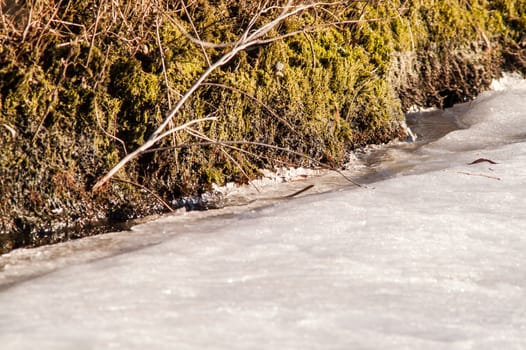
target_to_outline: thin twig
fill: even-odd
[[[485,177],[491,179],[497,180],[500,181],[501,179],[501,178],[493,176],[477,173],[464,172],[458,171],[457,173],[470,176],[474,176]]]
[[[200,142],[180,144],[176,146],[168,147],[164,147],[149,149],[143,152],[144,154],[178,148],[187,148],[199,146],[209,146],[218,145],[222,146],[237,145],[247,145],[258,146],[281,151],[296,155],[310,161],[315,164],[324,169],[336,172],[346,180],[354,185],[358,187],[362,187],[367,188],[366,186],[359,183],[352,179],[346,175],[341,171],[335,168],[321,162],[305,154],[290,149],[264,143],[252,141],[209,141],[205,142]],[[241,149],[237,148],[237,150],[246,151]]]
[[[30,6],[27,23],[23,32],[22,37],[22,41],[25,41],[30,29],[33,24],[32,19],[33,21],[33,7],[31,4]]]
[[[156,38],[159,50],[160,55],[163,74],[163,78],[164,78],[167,91],[167,95],[168,107],[170,109],[172,108],[171,93],[171,89],[167,73],[165,61],[165,54],[163,49],[162,44],[159,28],[160,28],[159,19],[156,15],[155,20]],[[172,137],[172,142],[175,146],[176,143],[175,134]],[[168,126],[173,129],[174,125],[172,121]]]
[[[15,129],[9,125],[5,123],[1,123],[0,125],[6,128],[11,134],[13,140],[17,137],[17,133]]]
[[[62,4],[63,0],[60,0],[55,6],[53,13],[48,21],[45,26],[45,27],[40,30],[39,29],[40,35],[35,46],[37,49],[40,45],[40,43],[44,36],[46,34],[49,32],[49,28],[53,20],[54,20],[58,13]]]
[[[199,34],[189,13],[185,4],[184,0],[180,0],[181,5],[188,19],[198,41],[201,42],[201,40]],[[203,45],[200,45],[202,51],[205,57],[208,66],[211,66],[211,62],[209,57]]]
[[[95,97],[94,102],[94,109],[97,125],[105,135],[121,144],[123,148],[124,154],[128,154],[125,142],[121,139],[113,135],[106,131],[106,129],[101,125],[97,100]]]
[[[94,25],[93,34],[91,40],[90,46],[86,63],[86,67],[89,67],[89,62],[90,64],[93,49],[95,45],[95,41],[97,34],[98,26],[101,15],[101,10],[104,6],[105,0],[101,0],[98,7]]]
[[[46,108],[46,110],[40,121],[38,126],[32,138],[31,142],[33,143],[36,139],[46,120],[58,98],[58,90],[66,76],[66,72],[69,65],[68,61],[69,57],[66,59],[61,59],[61,63],[64,65],[61,76],[54,89],[50,94],[51,100]]]
[[[271,115],[277,119],[295,133],[298,134],[298,133],[290,123],[281,117],[267,105],[263,102],[255,97],[240,89],[230,86],[224,84],[216,83],[205,83],[202,85],[209,86],[214,86],[219,87],[237,92],[249,98],[260,105],[261,106],[268,111]]]
[[[162,68],[163,76],[167,90],[167,96],[168,106],[170,110],[172,107],[171,96],[170,91],[171,91],[169,82],[166,69],[165,58],[164,49],[163,51],[159,28],[160,27],[159,22],[157,15],[155,19],[156,34],[156,38],[160,55]]]
[[[122,179],[118,177],[114,177],[113,180],[115,180],[119,182],[130,184],[134,186],[138,187],[147,192],[155,198],[172,213],[175,211],[171,206],[158,195],[155,192],[140,184],[129,180]]]
[[[260,189],[253,183],[252,182],[249,176],[238,161],[235,159],[227,152],[221,147],[220,149],[223,154],[234,163],[245,177],[249,183],[250,184],[258,191],[256,192],[260,192]],[[217,142],[207,137],[201,133],[191,128],[187,128],[185,131],[192,135],[192,136],[206,140],[206,142]]]
[[[321,2],[303,5],[298,5],[294,11],[290,13],[285,10],[291,9],[291,6],[279,7],[275,6],[263,9],[257,15],[253,17],[248,26],[248,30],[245,31],[239,40],[226,43],[215,43],[201,40],[193,36],[173,17],[168,17],[172,24],[176,26],[186,38],[192,42],[205,48],[215,48],[215,49],[236,47],[241,42],[251,40],[249,36],[250,30],[254,25],[256,20],[271,9],[275,9],[279,8],[283,9],[282,14],[277,18],[281,18],[277,22],[273,21],[267,24],[258,30],[254,30],[252,34],[258,34],[257,38],[265,35],[279,23],[285,19],[302,11],[321,6],[333,6],[340,5],[344,2],[339,1],[324,3]],[[273,42],[287,37],[296,35],[306,31],[315,31],[323,27],[332,26],[339,24],[364,23],[370,21],[377,21],[386,19],[384,18],[378,18],[380,19],[362,20],[336,21],[321,25],[312,26],[308,26],[296,31],[273,37],[266,40],[255,42],[254,45],[259,45]],[[260,29],[266,29],[263,31]]]
[[[147,141],[142,145],[134,151],[128,154],[104,176],[94,185],[93,190],[94,192],[100,188],[109,180],[123,167],[130,161],[148,149],[164,137],[182,130],[194,124],[206,121],[217,120],[214,116],[209,118],[203,118],[190,121],[184,124],[169,130],[163,134],[159,135],[156,137]]]

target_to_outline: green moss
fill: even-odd
[[[496,22],[500,25],[500,31],[509,35],[513,40],[518,41],[523,40],[526,27],[526,1],[501,0],[491,1],[489,5],[492,14],[495,18]]]
[[[121,108],[118,116],[119,136],[124,142],[134,148],[143,143],[147,132],[151,132],[155,122],[159,121],[156,104],[159,99],[159,93],[160,89],[158,76],[143,71],[139,62],[134,59],[121,59],[112,65],[110,73],[110,80],[109,91],[113,97],[121,101]]]
[[[268,34],[278,35],[297,30],[299,34],[247,49],[217,71],[197,90],[172,121],[176,126],[192,119],[214,116],[219,120],[194,125],[192,132],[180,132],[158,143],[159,149],[142,155],[119,172],[120,181],[113,181],[99,193],[89,191],[94,182],[130,151],[141,145],[162,119],[164,114],[213,62],[230,49],[229,45],[203,48],[187,38],[197,33],[206,43],[233,43],[241,35],[257,10],[258,2],[197,0],[187,4],[186,12],[176,0],[159,12],[154,3],[126,3],[118,1],[101,8],[92,1],[62,2],[58,12],[33,7],[33,16],[50,27],[43,32],[39,26],[21,27],[30,11],[24,3],[16,14],[4,12],[5,29],[0,39],[0,143],[0,199],[0,230],[20,238],[9,238],[11,247],[65,239],[63,235],[49,236],[56,226],[82,218],[86,221],[104,218],[128,218],[160,210],[158,202],[144,187],[168,200],[209,189],[211,183],[223,184],[228,181],[246,181],[257,176],[259,168],[277,165],[313,165],[318,161],[340,166],[349,150],[370,143],[385,142],[402,135],[403,111],[414,105],[446,106],[476,96],[504,68],[525,71],[524,36],[526,29],[526,1],[505,0],[387,1],[353,2],[324,11],[306,11],[283,22]],[[269,22],[280,10],[276,8],[257,17],[255,28]],[[308,158],[253,143],[274,145],[305,154]],[[238,145],[192,145],[211,141],[240,141]],[[4,125],[16,130],[16,139]],[[324,25],[339,20],[346,22],[338,25]]]

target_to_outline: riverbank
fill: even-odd
[[[87,1],[50,3],[42,7],[14,3],[2,4],[2,30],[0,50],[0,148],[0,199],[0,251],[57,242],[96,232],[86,229],[104,222],[120,222],[174,209],[181,197],[198,194],[230,181],[244,183],[259,176],[259,169],[285,165],[340,167],[350,150],[372,143],[380,143],[404,136],[403,113],[413,106],[446,106],[475,97],[504,69],[525,71],[525,5],[523,1],[480,2],[476,1],[422,1],[415,5],[400,1],[352,2],[343,7],[331,2],[300,11],[280,22],[255,43],[215,70],[171,121],[173,126],[205,118],[214,118],[163,139],[131,161],[97,192],[92,186],[119,161],[145,143],[173,105],[212,64],[228,53],[247,27],[263,28],[283,13],[282,8],[260,9],[254,4],[225,1],[212,5],[204,0],[185,6],[182,1],[171,4],[114,2],[97,4]]]

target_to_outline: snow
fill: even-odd
[[[271,201],[205,213],[180,213],[135,227],[132,231],[111,234],[32,250],[17,250],[0,258],[0,342],[2,349],[382,349],[526,349],[526,142],[526,81],[509,76],[495,83],[495,91],[484,93],[473,103],[457,106],[444,112],[466,127],[409,152],[403,147],[393,147],[376,170],[381,173],[403,163],[398,174],[362,188],[346,185],[327,193],[305,193],[291,200]],[[497,163],[483,162],[467,165],[480,157]],[[323,176],[312,180],[322,182]]]

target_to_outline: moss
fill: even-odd
[[[131,150],[142,144],[173,104],[215,60],[230,49],[222,46],[203,48],[187,38],[196,32],[207,43],[233,43],[245,30],[257,8],[258,2],[197,0],[187,4],[186,12],[177,0],[159,11],[152,2],[127,3],[118,1],[107,7],[91,1],[25,4],[4,13],[5,29],[0,39],[0,178],[0,238],[4,249],[64,240],[73,236],[61,229],[106,219],[123,220],[164,210],[151,191],[168,201],[209,190],[211,183],[241,182],[257,177],[259,168],[285,164],[309,166],[319,161],[340,166],[349,150],[370,143],[385,142],[402,135],[403,112],[413,105],[442,107],[474,97],[504,68],[526,72],[526,1],[505,0],[387,1],[353,2],[324,11],[305,11],[273,29],[271,36],[299,30],[299,34],[249,48],[209,76],[206,84],[199,88],[172,121],[176,126],[192,119],[214,116],[219,120],[195,125],[191,133],[181,132],[158,143],[158,149],[142,155],[119,172],[118,178],[96,194],[90,191],[94,182]],[[252,25],[261,27],[280,11],[276,9],[264,13]],[[274,145],[307,155],[309,159],[254,143]],[[238,145],[201,145],[209,141],[241,141]],[[35,26],[24,27],[31,11]],[[336,20],[349,21],[339,25],[323,25]]]
[[[157,112],[156,103],[159,99],[159,93],[160,89],[158,76],[143,71],[140,63],[137,60],[133,59],[120,59],[112,65],[110,72],[110,78],[109,91],[113,97],[121,102],[121,107],[118,115],[119,137],[128,145],[134,148],[143,143],[147,133],[153,129],[155,122],[159,121]]]

